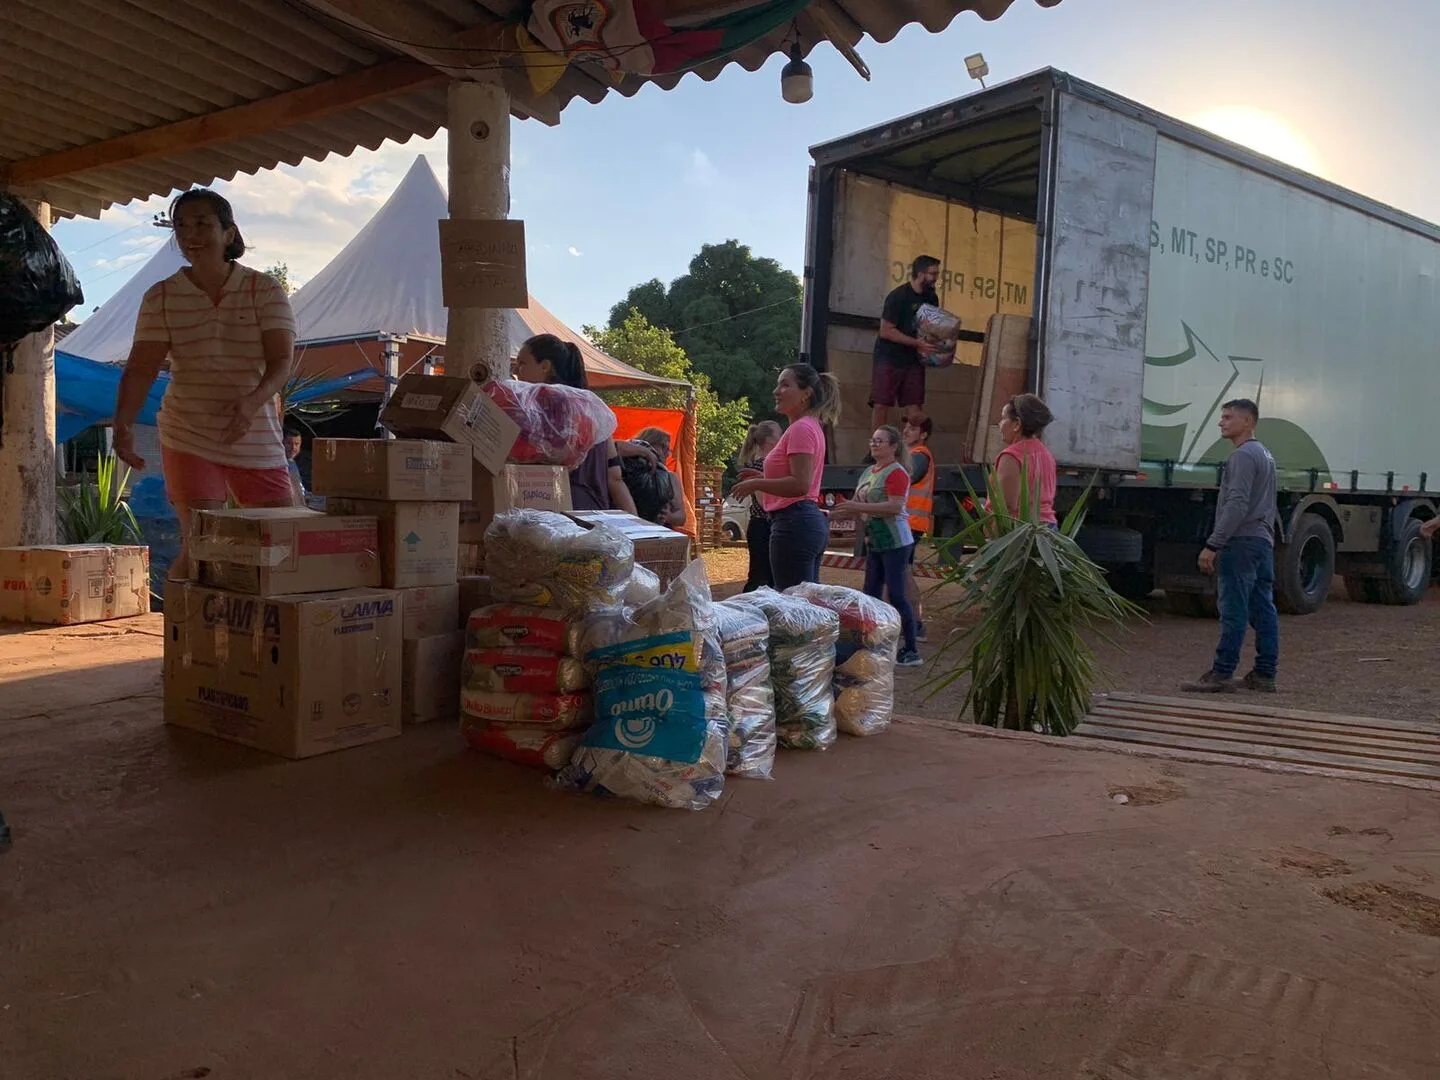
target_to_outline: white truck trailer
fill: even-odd
[[[1282,542],[1277,548],[1277,601],[1287,612],[1306,613],[1320,607],[1337,573],[1354,601],[1416,603],[1430,584],[1434,553],[1418,531],[1440,501],[1440,228],[1245,149],[1059,71],[1046,70],[812,149],[802,357],[842,381],[844,416],[832,435],[824,488],[829,499],[852,492],[868,438],[871,353],[881,304],[918,254],[941,258],[940,300],[969,327],[954,366],[928,371],[927,412],[935,424],[937,534],[953,533],[965,476],[978,489],[999,445],[994,425],[1003,402],[1022,389],[1041,394],[1057,417],[1045,435],[1062,471],[1061,502],[1098,485],[1081,543],[1127,596],[1163,588],[1174,611],[1197,614],[1213,609],[1212,584],[1195,569],[1229,448],[1215,428],[1221,404],[1234,397],[1255,399],[1262,414],[1257,433],[1277,461]]]

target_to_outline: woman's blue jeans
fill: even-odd
[[[912,607],[906,595],[906,578],[914,544],[894,550],[868,553],[866,561],[864,592],[877,599],[886,600],[899,612],[902,624],[903,650],[915,650],[915,621]]]
[[[773,589],[780,591],[805,582],[818,582],[821,559],[829,539],[828,519],[814,502],[806,500],[771,513],[770,558]]]

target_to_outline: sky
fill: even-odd
[[[866,83],[827,42],[814,49],[815,95],[805,106],[787,105],[779,95],[780,56],[753,74],[733,65],[711,83],[689,75],[671,92],[648,86],[631,99],[612,94],[597,106],[577,100],[564,111],[559,127],[512,122],[512,216],[525,221],[531,293],[569,325],[601,324],[634,283],[681,276],[702,244],[734,238],[799,273],[803,263],[808,147],[974,91],[962,58],[983,51],[990,68],[989,85],[1051,65],[1429,220],[1440,221],[1440,146],[1427,115],[1440,90],[1431,42],[1440,41],[1440,4],[1432,0],[1391,0],[1360,6],[1349,0],[1065,0],[1052,10],[1016,0],[1007,15],[991,24],[965,12],[938,36],[913,25],[889,43],[862,42],[858,50],[873,74]],[[255,267],[285,262],[296,285],[317,273],[376,211],[420,152],[444,181],[445,133],[262,173],[214,185],[232,200]],[[54,233],[77,270],[87,295],[83,315],[108,298],[168,235],[148,223],[168,200],[112,208],[98,220],[61,221]]]

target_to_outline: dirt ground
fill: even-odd
[[[1299,617],[1281,616],[1281,671],[1276,706],[1366,716],[1440,720],[1440,590],[1416,607],[1390,607],[1350,603],[1338,583],[1319,613]],[[1113,690],[1173,696],[1180,682],[1193,678],[1208,668],[1219,632],[1216,621],[1169,616],[1157,599],[1148,604],[1148,614],[1114,635],[1114,646],[1096,641],[1097,656]],[[935,670],[927,667],[898,672],[899,709],[910,714],[940,720],[956,720],[965,693],[962,682],[933,697],[925,687]],[[939,653],[946,634],[962,623],[948,607],[956,590],[943,588],[926,594],[928,643],[920,649],[927,661]],[[716,596],[730,595],[744,582],[747,555],[742,547],[707,554]],[[860,573],[825,569],[823,580],[856,588],[863,584]],[[1241,664],[1248,671],[1253,638]]]

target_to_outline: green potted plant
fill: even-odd
[[[94,478],[83,478],[78,484],[60,487],[57,492],[57,530],[63,542],[70,544],[100,543],[121,545],[142,543],[141,530],[125,496],[130,470],[112,453],[97,456]]]

